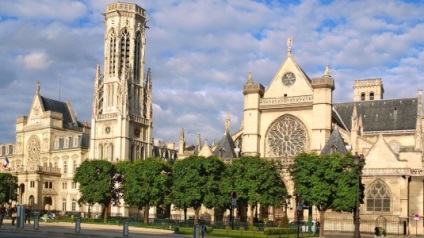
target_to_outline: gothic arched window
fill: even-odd
[[[306,149],[307,141],[307,132],[306,128],[302,122],[296,117],[288,114],[286,114],[276,120],[270,127],[267,133],[266,140],[266,152],[268,157],[281,157],[285,158],[290,157],[295,157],[299,153]]]
[[[139,76],[140,71],[141,53],[141,46],[142,48],[141,39],[141,33],[142,32],[138,31],[136,33],[134,49],[134,78],[135,82],[140,83],[139,80],[140,80],[138,76]]]
[[[122,69],[126,68],[128,64],[129,67],[130,48],[130,35],[127,29],[125,27],[121,32],[121,45],[120,54],[121,52],[120,59],[120,63],[121,71],[122,73]]]
[[[370,187],[367,192],[366,197],[366,203],[367,211],[370,212],[390,212],[391,204],[391,194],[390,190],[386,184],[382,181],[378,180],[374,182],[374,183],[370,185]]]
[[[116,61],[116,37],[113,28],[112,28],[109,34],[109,74],[113,74],[115,73]]]

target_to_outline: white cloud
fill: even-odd
[[[47,53],[41,52],[31,52],[31,53],[24,55],[19,55],[16,57],[16,61],[22,65],[27,69],[34,70],[44,70],[48,68],[51,64],[52,62],[46,54]]]
[[[161,1],[147,0],[137,3],[147,10],[148,24],[146,51],[146,67],[152,67],[154,110],[154,137],[163,141],[178,141],[180,129],[184,127],[188,143],[194,143],[199,132],[203,139],[221,138],[224,128],[225,112],[230,110],[232,131],[239,129],[243,111],[243,97],[242,90],[247,78],[248,72],[252,72],[254,81],[267,86],[287,54],[286,40],[289,35],[294,37],[293,56],[309,77],[322,76],[326,64],[330,64],[332,74],[337,84],[333,94],[336,102],[351,101],[353,80],[376,77],[382,77],[385,89],[385,98],[407,97],[417,94],[417,89],[423,86],[422,80],[424,53],[422,41],[424,37],[424,6],[418,3],[398,1],[387,1],[383,4],[373,0],[333,1],[325,5],[317,0],[308,0],[284,4],[278,1],[174,0]],[[41,92],[43,96],[58,99],[70,101],[80,120],[90,121],[93,90],[93,80],[96,64],[103,63],[104,26],[102,14],[113,0],[60,0],[56,1],[38,0],[0,0],[0,68],[1,72],[0,105],[2,115],[10,115],[0,118],[0,143],[14,141],[13,128],[17,115],[26,115],[35,91],[35,82],[41,80]],[[6,101],[15,100],[15,107],[8,107]]]

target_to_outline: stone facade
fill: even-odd
[[[35,209],[44,210],[42,209],[51,210],[76,211],[80,209],[77,203],[79,196],[77,184],[73,182],[73,176],[77,168],[87,157],[89,149],[89,140],[90,128],[88,124],[77,121],[71,107],[70,102],[62,102],[46,98],[40,95],[40,84],[37,82],[37,88],[28,116],[22,116],[17,118],[16,123],[16,143],[12,145],[2,147],[10,149],[1,154],[9,158],[10,163],[5,171],[17,176],[19,185],[18,198],[19,203],[29,204]]]
[[[37,83],[35,95],[27,116],[18,117],[16,121],[16,142],[0,146],[0,155],[8,157],[10,164],[1,172],[8,172],[18,177],[18,203],[29,204],[33,209],[91,213],[95,215],[101,213],[101,205],[79,207],[77,203],[80,196],[77,184],[73,182],[74,172],[85,159],[104,159],[115,163],[121,160],[143,159],[152,156],[172,160],[178,155],[172,143],[165,144],[160,142],[156,147],[153,143],[152,101],[152,76],[150,70],[145,74],[145,64],[144,55],[145,45],[146,11],[135,4],[119,2],[108,5],[104,15],[106,24],[105,37],[104,68],[103,73],[98,64],[95,72],[93,106],[91,125],[77,120],[69,102],[63,102],[43,97],[40,92],[41,86]],[[110,213],[114,216],[126,216],[139,211],[121,206],[111,208]]]
[[[144,51],[145,45],[146,11],[135,4],[119,2],[108,5],[105,15],[105,55],[103,72],[98,65],[96,71],[91,125],[77,121],[69,102],[61,102],[43,97],[40,93],[40,84],[37,84],[35,95],[27,116],[18,117],[16,121],[16,143],[0,145],[0,154],[9,158],[10,163],[5,171],[17,176],[19,185],[18,202],[31,205],[36,209],[88,212],[88,208],[78,206],[78,185],[72,182],[75,170],[85,159],[104,159],[114,162],[156,156],[169,159],[182,158],[195,154],[207,156],[215,154],[227,161],[242,155],[256,155],[281,161],[286,168],[300,151],[314,151],[320,153],[327,144],[333,132],[337,130],[347,150],[364,155],[366,164],[361,178],[365,186],[365,202],[360,209],[362,219],[374,219],[376,223],[389,219],[398,219],[406,231],[415,225],[412,221],[415,214],[424,215],[424,188],[422,90],[418,91],[417,96],[398,99],[383,99],[383,82],[381,78],[354,80],[353,89],[353,102],[335,103],[333,99],[335,80],[331,77],[329,65],[325,67],[324,76],[311,79],[297,63],[292,54],[292,38],[287,41],[288,50],[287,55],[267,87],[255,82],[250,72],[242,89],[244,97],[243,118],[241,129],[231,135],[229,128],[229,115],[225,123],[225,134],[220,141],[209,146],[207,142],[202,146],[199,134],[195,145],[186,146],[184,130],[181,130],[178,153],[173,143],[153,145],[152,98],[152,77],[149,69],[145,75]],[[292,220],[295,214],[288,205],[281,209],[262,207],[259,212],[261,219],[267,217],[271,220],[279,218],[285,211]],[[120,207],[111,209],[111,215],[126,216],[138,211]],[[293,183],[287,171],[282,170],[283,181],[289,192],[293,192]],[[351,217],[351,214],[328,213],[329,217]],[[214,217],[213,211],[204,210],[203,214]],[[101,207],[95,206],[90,212],[100,212]],[[293,198],[286,202],[293,207],[296,202]],[[424,233],[423,226],[417,228],[420,234]],[[180,216],[178,211],[171,215]],[[240,212],[243,217],[248,215]]]
[[[330,74],[330,69],[327,65],[323,77],[310,79],[296,62],[291,53],[291,39],[287,56],[267,87],[254,83],[252,73],[249,74],[243,89],[244,99],[244,119],[241,132],[232,137],[235,141],[242,140],[241,151],[243,155],[259,155],[267,158],[280,160],[286,167],[293,162],[293,158],[301,151],[315,151],[320,153],[328,142],[330,134],[337,129],[347,150],[364,155],[366,164],[361,178],[365,186],[365,202],[360,209],[362,219],[375,220],[375,224],[382,224],[388,220],[397,220],[405,233],[416,223],[408,223],[413,220],[414,214],[424,214],[423,193],[423,141],[422,91],[418,90],[417,97],[394,99],[383,99],[383,84],[381,78],[359,80],[355,80],[353,102],[345,103],[333,103],[334,80]],[[290,220],[295,218],[294,211],[270,208],[262,216],[278,217],[287,212]],[[284,182],[291,195],[294,186],[286,171],[282,171]],[[352,214],[329,213],[326,217],[333,218],[352,217]],[[417,230],[422,233],[424,229],[420,225]],[[297,204],[293,197],[289,204]]]

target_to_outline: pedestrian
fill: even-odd
[[[14,225],[16,218],[16,214],[17,216],[16,211],[16,205],[12,207],[11,206],[9,213],[11,214],[12,220],[12,225]]]
[[[30,210],[29,206],[26,206],[25,211],[25,224],[27,221],[30,225],[31,224],[30,220],[31,216],[30,218],[31,212],[31,208]]]
[[[6,209],[2,203],[0,206],[0,227],[2,226],[3,222],[4,216],[6,216]]]
[[[374,237],[375,238],[378,236],[379,236],[379,229],[380,228],[376,227],[375,226]]]
[[[202,238],[204,238],[204,236],[206,232],[206,225],[204,224],[202,224],[201,227]]]

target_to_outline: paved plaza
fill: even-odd
[[[19,229],[11,225],[10,220],[4,220],[3,226],[0,227],[0,238],[29,237],[33,238],[70,237],[103,237],[107,238],[118,237],[124,237],[123,230],[123,226],[113,225],[81,223],[81,229],[79,233],[75,232],[75,224],[62,222],[54,223],[47,223],[39,222],[39,230],[34,230],[34,224],[25,224],[24,229]],[[134,227],[130,226],[128,237],[148,238],[149,237],[155,238],[156,237],[174,238],[193,237],[192,235],[184,235],[174,234],[173,231],[156,229]],[[325,238],[334,238],[353,237],[353,234],[343,233],[338,233],[326,232]],[[424,236],[415,236],[414,234],[410,236],[401,236],[389,235],[385,238],[424,238]],[[368,234],[361,234],[361,238],[371,238],[375,236]]]
[[[62,222],[56,223],[44,223],[40,222],[38,231],[34,229],[34,224],[25,224],[24,229],[19,229],[11,225],[10,220],[4,220],[3,226],[0,229],[0,237],[35,237],[39,238],[46,237],[103,237],[107,238],[118,237],[123,237],[123,226],[113,225],[93,224],[81,223],[81,229],[79,233],[75,232],[75,224]],[[174,234],[173,231],[154,229],[133,227],[129,226],[129,233],[128,237],[138,237],[142,238],[153,237],[190,237],[190,236]]]

